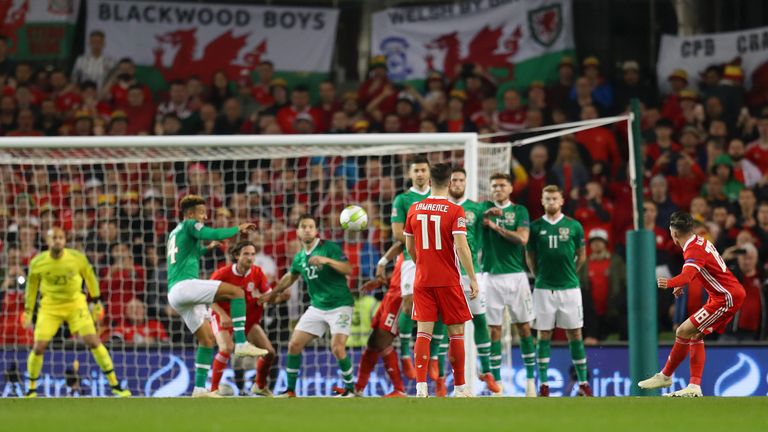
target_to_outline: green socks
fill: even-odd
[[[286,362],[287,382],[287,390],[295,392],[295,389],[299,370],[301,366],[302,358],[301,354],[288,354]],[[351,374],[351,363],[349,367]]]
[[[474,331],[474,338],[478,353],[482,375],[491,371],[490,362],[491,342],[485,314],[480,314],[473,317]]]
[[[490,369],[495,379],[498,383],[501,379],[501,371],[502,353],[501,355],[502,347],[500,339],[499,341],[491,341],[490,346]]]
[[[532,336],[525,337],[520,337],[520,345],[521,355],[526,371],[526,379],[535,379],[536,366],[535,351],[535,346],[534,341]]]
[[[400,357],[411,357],[410,346],[410,342],[412,337],[414,322],[409,315],[404,313],[399,313],[398,323],[400,342]]]
[[[572,360],[575,367],[579,384],[588,383],[587,372],[587,360],[584,345],[582,340],[573,340],[568,342]]]
[[[230,301],[230,310],[233,326],[234,340],[236,344],[238,344],[246,342],[246,338],[244,330],[245,329],[246,313],[246,306],[244,298],[235,298]]]
[[[198,346],[195,361],[195,388],[205,388],[208,374],[214,357],[215,349],[211,347]]]
[[[551,341],[547,340],[539,339],[538,344],[537,351],[539,375],[539,383],[543,385],[548,385],[548,366],[550,361],[551,349]]]
[[[353,369],[350,357],[348,355],[343,359],[337,359],[338,364],[341,371],[345,389],[354,392],[354,384]]]

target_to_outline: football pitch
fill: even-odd
[[[463,431],[599,431],[631,432],[636,431],[662,431],[666,432],[702,430],[738,432],[768,431],[768,398],[725,398],[671,399],[656,397],[652,398],[563,398],[541,399],[508,398],[446,399],[355,399],[303,398],[287,400],[258,398],[206,399],[175,398],[89,399],[0,399],[0,431],[129,431],[133,432],[170,431],[360,431],[364,432],[383,431],[392,432],[405,431],[428,432]]]

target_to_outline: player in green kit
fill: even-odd
[[[347,355],[345,346],[351,330],[354,299],[348,287],[346,276],[352,273],[352,267],[339,245],[331,241],[323,240],[318,237],[318,229],[315,218],[307,214],[299,217],[297,229],[297,235],[304,248],[295,255],[289,272],[284,275],[270,294],[265,295],[259,302],[271,302],[301,277],[304,281],[310,300],[310,305],[301,317],[294,330],[289,341],[286,368],[288,377],[287,390],[277,397],[295,397],[298,374],[302,362],[301,355],[303,348],[316,337],[322,337],[328,329],[331,334],[331,350],[338,363],[344,384],[344,389],[340,391],[339,397],[355,397],[352,358]]]
[[[428,159],[422,155],[417,155],[410,160],[409,169],[409,174],[412,184],[410,189],[396,196],[393,203],[391,221],[393,240],[405,245],[405,238],[403,231],[408,211],[412,204],[419,202],[428,197],[430,193],[429,180],[430,180],[429,171],[430,167]],[[398,319],[398,325],[400,336],[400,350],[403,375],[412,380],[416,379],[416,373],[410,351],[410,343],[412,336],[414,324],[411,315],[413,304],[413,288],[415,277],[416,267],[411,257],[404,251],[404,261],[401,267],[401,290],[402,298],[401,313]]]
[[[504,173],[496,173],[490,176],[490,184],[493,201],[483,203],[481,208],[483,212],[482,268],[485,273],[483,286],[487,293],[487,319],[491,336],[491,370],[496,381],[500,384],[501,380],[500,372],[502,356],[501,335],[504,312],[507,307],[520,337],[520,349],[526,371],[526,397],[536,397],[535,374],[536,370],[535,357],[535,348],[530,325],[534,318],[530,287],[524,265],[525,247],[529,238],[529,214],[524,206],[512,203],[509,198],[513,190],[511,177]],[[503,390],[493,395],[502,396]]]
[[[481,284],[478,296],[473,299],[469,299],[469,281],[463,268],[461,268],[462,284],[473,316],[474,338],[477,349],[481,367],[481,374],[480,379],[485,382],[488,389],[491,393],[499,393],[501,389],[492,374],[490,367],[490,337],[486,317],[486,297],[484,288]],[[464,208],[466,220],[467,238],[475,268],[479,269],[479,253],[481,244],[482,214],[481,205],[465,197],[466,184],[467,178],[466,171],[462,168],[453,168],[449,192],[451,200]]]
[[[542,203],[546,214],[531,224],[531,237],[528,243],[528,252],[527,257],[529,268],[536,276],[533,296],[536,319],[534,326],[538,333],[538,357],[540,388],[540,396],[549,396],[548,377],[548,368],[550,357],[550,343],[552,331],[556,326],[566,330],[571,355],[579,383],[578,395],[583,396],[592,396],[592,391],[587,380],[587,361],[582,337],[583,317],[582,299],[579,279],[577,274],[586,261],[586,254],[583,228],[579,222],[563,214],[561,210],[564,202],[562,193],[557,186],[549,185],[542,189]]]
[[[200,279],[200,257],[209,250],[200,244],[201,240],[223,240],[244,232],[255,230],[255,224],[245,223],[237,227],[213,229],[204,225],[207,215],[205,200],[198,195],[188,195],[180,201],[180,211],[184,219],[169,235],[167,245],[168,279],[168,303],[179,314],[186,325],[195,335],[199,342],[195,362],[195,384],[192,397],[220,397],[217,392],[208,392],[205,386],[208,373],[214,358],[216,341],[210,322],[208,306],[214,302],[231,301],[231,314],[235,343],[234,355],[238,357],[264,355],[268,352],[247,342],[244,331],[246,309],[243,289],[234,285],[219,281]]]

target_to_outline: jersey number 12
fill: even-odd
[[[440,232],[440,226],[441,216],[436,215],[416,214],[416,219],[421,222],[422,246],[425,250],[430,248],[428,223],[428,219],[433,222],[435,238],[435,250],[442,250],[442,244]]]

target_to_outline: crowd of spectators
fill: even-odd
[[[524,89],[474,65],[464,65],[456,80],[449,82],[440,71],[431,71],[422,88],[390,82],[385,59],[373,57],[367,77],[354,91],[340,92],[333,81],[323,81],[316,89],[300,84],[289,87],[269,61],[262,61],[253,73],[231,79],[219,72],[208,84],[195,77],[169,83],[167,92],[153,92],[136,77],[136,67],[129,57],[115,61],[103,56],[104,34],[90,34],[88,52],[78,58],[71,72],[10,60],[5,39],[0,38],[0,134],[7,136],[67,136],[122,135],[455,132],[509,132],[627,112],[631,97],[641,101],[645,228],[656,233],[657,275],[675,275],[681,268],[682,253],[671,241],[667,228],[668,216],[676,210],[690,211],[698,223],[697,232],[711,240],[747,290],[747,298],[722,340],[758,340],[767,338],[766,265],[768,254],[768,111],[743,87],[744,75],[739,65],[713,65],[703,72],[700,86],[693,88],[684,69],[669,75],[670,92],[660,93],[636,61],[624,61],[617,72],[594,57],[561,59],[554,83],[534,82]],[[0,276],[2,299],[0,344],[29,344],[32,335],[20,327],[26,265],[43,247],[45,231],[52,226],[62,226],[69,234],[69,246],[86,252],[97,270],[107,308],[102,337],[133,343],[151,343],[190,337],[166,303],[165,235],[176,225],[178,198],[190,192],[207,197],[212,226],[229,226],[245,221],[257,221],[260,230],[250,237],[259,246],[258,262],[272,282],[284,273],[299,246],[292,228],[298,215],[310,211],[319,217],[322,236],[342,243],[355,268],[350,287],[369,277],[391,238],[388,218],[394,196],[407,187],[405,156],[344,158],[338,157],[166,163],[35,166],[0,165]],[[582,275],[588,344],[607,339],[626,339],[626,287],[625,232],[632,227],[631,189],[627,180],[627,129],[622,123],[587,130],[516,150],[509,169],[515,180],[513,199],[527,207],[532,219],[542,216],[541,188],[554,183],[566,192],[566,212],[584,224],[590,257]],[[669,332],[707,299],[702,286],[692,286],[676,301],[669,292],[659,292],[660,330]],[[275,340],[287,341],[288,323],[299,315],[304,294],[295,289],[292,302],[267,312],[265,325]],[[371,228],[360,236],[342,232],[336,223],[340,211],[351,202],[360,202],[368,211]],[[213,246],[203,265],[206,274],[229,262],[226,242]],[[432,159],[462,160],[460,152],[450,155],[425,149]]]

